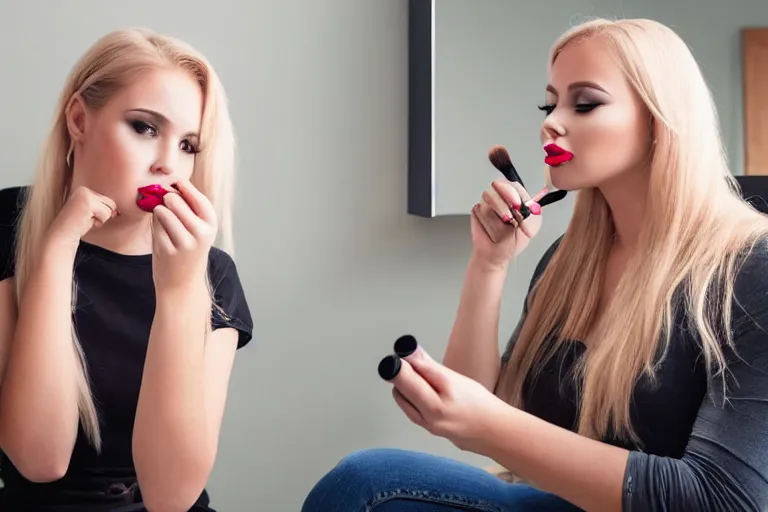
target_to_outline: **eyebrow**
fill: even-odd
[[[129,109],[128,112],[138,112],[143,113],[152,118],[153,122],[159,125],[164,125],[171,124],[167,117],[160,113],[156,111],[150,109],[142,108]],[[199,133],[191,131],[186,133],[183,137],[185,138],[189,137],[191,138],[193,137],[199,139]]]
[[[572,83],[568,86],[568,90],[572,90],[586,88],[590,88],[595,89],[601,91],[606,94],[609,94],[604,88],[593,82],[589,81],[578,81]],[[548,84],[546,87],[547,91],[555,95],[559,95],[557,91],[552,85]]]

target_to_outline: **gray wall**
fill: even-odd
[[[407,24],[405,0],[341,0],[274,2],[216,1],[161,2],[145,0],[122,3],[89,0],[62,2],[0,0],[0,67],[5,75],[0,88],[0,187],[28,182],[58,92],[73,61],[101,34],[126,25],[144,25],[179,36],[200,48],[215,64],[229,92],[240,143],[241,189],[237,211],[238,263],[256,322],[254,345],[239,353],[221,443],[220,456],[209,486],[218,509],[228,511],[296,511],[312,484],[345,453],[368,446],[397,446],[448,455],[482,465],[488,461],[458,451],[443,440],[432,438],[408,422],[392,401],[388,386],[379,381],[374,368],[398,334],[413,332],[434,355],[441,356],[450,330],[471,245],[467,217],[422,219],[406,216]],[[737,29],[745,24],[768,24],[768,9],[762,0],[732,2],[681,0],[638,1],[612,6],[610,14],[647,15],[675,24],[692,45],[717,96],[725,133],[737,174],[741,167],[740,65]],[[524,291],[537,259],[567,223],[568,207],[553,208],[538,239],[513,267],[506,290],[501,332],[507,337],[518,317]],[[539,31],[560,32],[571,18],[565,2],[561,4],[562,15],[551,18],[550,0],[535,2],[542,10],[514,9],[502,16],[528,31],[511,35],[527,52],[544,55],[545,49],[523,43]],[[535,60],[529,73],[520,74],[520,87],[538,91],[544,79],[544,64]],[[534,104],[527,106],[532,124],[525,138],[535,144],[538,119]],[[489,27],[467,21],[466,31],[484,35]]]

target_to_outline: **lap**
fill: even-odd
[[[479,468],[446,458],[417,452],[394,449],[371,449],[357,452],[346,457],[318,482],[307,497],[301,512],[442,512],[471,510],[484,512],[555,511],[571,512],[581,510],[557,496],[537,490],[527,485],[508,483]]]

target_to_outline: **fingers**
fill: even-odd
[[[538,202],[545,196],[549,193],[549,188],[545,185],[539,192],[530,199],[534,202]]]
[[[158,205],[153,211],[153,224],[159,226],[161,235],[169,240],[171,246],[167,248],[172,251],[175,248],[183,250],[192,248],[196,243],[194,238],[177,215],[164,205]]]
[[[422,416],[429,416],[430,411],[438,410],[441,401],[437,391],[418,373],[414,369],[409,362],[405,360],[401,360],[401,369],[398,374],[393,380],[394,387],[398,390],[403,397],[419,411]]]
[[[117,215],[117,208],[115,202],[109,198],[92,192],[89,200],[92,217],[94,219],[93,226],[96,227],[100,227],[109,220]]]
[[[163,198],[165,207],[175,215],[187,231],[197,238],[201,236],[205,225],[203,220],[195,214],[193,210],[184,198],[180,194],[172,193],[168,193]]]
[[[212,204],[205,195],[201,192],[188,180],[180,180],[173,186],[176,188],[192,210],[196,215],[210,225],[217,225],[216,214]]]
[[[395,401],[408,418],[411,421],[422,428],[426,428],[426,423],[420,412],[399,392],[397,388],[392,388],[392,394]]]
[[[440,394],[449,388],[449,380],[447,374],[451,370],[435,361],[420,345],[414,352],[405,358],[404,358],[418,374],[422,376],[437,393]]]
[[[497,212],[486,203],[482,202],[474,206],[471,213],[472,221],[478,222],[490,239],[495,243],[499,242],[509,235],[517,226],[517,219],[515,218],[505,223],[499,216]]]
[[[160,219],[160,216],[153,214],[151,226],[152,228],[153,251],[155,254],[166,253],[172,253],[174,249],[174,244]],[[155,213],[159,208],[163,208],[162,206],[158,206],[155,210]]]
[[[497,180],[492,183],[491,187],[485,190],[482,194],[483,201],[489,205],[497,214],[503,222],[509,222],[513,217],[513,211],[519,210],[522,203],[520,195],[515,188],[509,186],[511,183],[505,180]]]

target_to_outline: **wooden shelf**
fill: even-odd
[[[744,121],[745,175],[768,175],[768,28],[747,28],[742,30],[743,75],[744,109]]]

